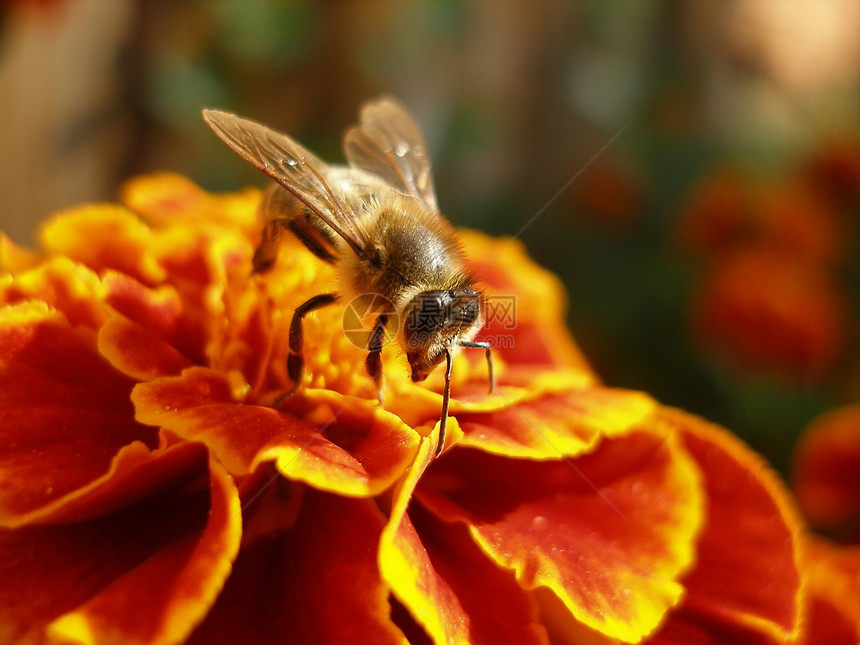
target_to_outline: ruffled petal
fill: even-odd
[[[103,279],[105,291],[105,301],[112,309],[140,326],[159,339],[167,343],[194,363],[201,364],[207,361],[206,347],[209,340],[211,323],[204,308],[184,298],[173,286],[163,285],[157,288],[151,288],[128,276],[114,272],[107,272]]]
[[[391,621],[387,587],[381,582],[376,564],[376,548],[385,518],[372,500],[346,498],[321,492],[283,479],[268,467],[262,467],[243,488],[246,537],[232,574],[209,615],[189,640],[189,644],[277,643],[284,642],[300,645],[405,643],[405,639]]]
[[[804,527],[786,491],[776,475],[763,460],[725,430],[679,411],[666,410],[661,415],[682,436],[684,445],[703,472],[708,502],[705,530],[699,542],[697,566],[684,581],[688,594],[683,606],[670,619],[655,643],[712,642],[703,640],[710,634],[731,635],[732,642],[790,642],[800,635],[804,601],[798,558],[799,536]]]
[[[564,325],[567,301],[563,286],[556,276],[534,263],[528,256],[521,242],[511,238],[492,238],[474,231],[458,230],[461,240],[469,252],[469,269],[475,272],[479,284],[486,290],[485,326],[478,338],[490,342],[497,354],[505,361],[515,365],[529,365],[547,368],[572,368],[593,377],[593,372]]]
[[[205,191],[186,177],[174,173],[164,172],[131,178],[123,185],[120,192],[120,199],[125,206],[142,217],[155,227],[168,227],[177,223],[189,221],[196,224],[208,224],[215,223],[234,228],[241,227],[249,233],[259,234],[256,210],[260,192],[255,189],[247,189],[239,193],[213,195]]]
[[[656,403],[646,395],[636,392],[594,387],[570,387],[565,379],[556,377],[543,386],[536,385],[530,390],[499,388],[499,396],[505,404],[497,409],[483,410],[484,401],[469,407],[456,403],[451,407],[464,433],[460,446],[477,448],[491,453],[518,458],[553,460],[580,455],[590,451],[601,438],[619,436],[632,429],[655,409]]]
[[[97,329],[106,319],[104,304],[104,290],[97,275],[90,269],[67,258],[55,258],[36,268],[19,274],[0,287],[0,302],[7,304],[15,304],[33,300],[37,300],[63,312],[73,326],[84,326]]]
[[[431,452],[436,446],[431,439],[423,438],[412,466],[395,489],[391,514],[382,534],[379,544],[379,569],[382,577],[391,589],[393,595],[408,609],[412,616],[431,638],[434,643],[468,642],[468,616],[450,586],[436,574],[425,549],[406,512],[416,484],[432,459]]]
[[[38,255],[29,250],[19,246],[4,233],[0,232],[0,271],[14,274],[28,269],[37,265],[40,259]]]
[[[678,602],[684,591],[676,579],[694,558],[694,540],[701,522],[703,501],[696,467],[670,433],[660,435],[641,429],[602,443],[595,453],[573,460],[550,462],[504,459],[473,450],[452,450],[430,467],[416,490],[416,497],[442,519],[466,522],[474,539],[495,563],[515,571],[520,585],[527,589],[548,586],[562,601],[573,618],[594,630],[628,642],[636,642],[655,628],[667,610]],[[657,421],[649,425],[660,431]]]
[[[75,208],[58,214],[43,226],[40,235],[42,246],[46,252],[65,256],[89,267],[99,273],[111,269],[127,274],[147,284],[152,284],[164,279],[165,271],[155,257],[152,250],[155,246],[150,229],[130,211],[114,204],[99,204]]]
[[[528,644],[546,642],[546,633],[537,623],[537,606],[530,596],[519,587],[512,572],[502,570],[483,554],[462,526],[441,522],[414,504],[407,509],[414,489],[426,467],[432,460],[434,438],[424,439],[415,462],[395,491],[392,512],[379,545],[379,564],[381,573],[395,596],[435,643],[461,643],[489,644],[507,642]]]
[[[418,434],[395,416],[364,400],[347,398],[332,392],[318,391],[302,391],[288,398],[279,410],[253,405],[243,405],[234,385],[223,374],[202,368],[190,368],[180,376],[137,385],[132,396],[139,421],[163,427],[186,439],[204,441],[232,474],[248,474],[263,462],[272,461],[286,477],[302,481],[320,489],[348,496],[365,496],[377,494],[392,484],[410,464],[418,444]]]
[[[181,374],[182,370],[191,367],[191,362],[170,345],[160,339],[147,329],[118,314],[112,317],[99,331],[98,348],[102,355],[110,361],[112,365],[125,374],[139,381],[149,381],[162,377]]]
[[[114,369],[84,340],[73,330],[62,314],[41,303],[24,303],[0,309],[0,418],[0,444],[4,445],[0,458],[0,519],[4,525],[18,525],[30,513],[89,483],[108,472],[114,455],[124,446],[138,440],[154,448],[157,440],[155,431],[134,421],[133,410],[129,397],[133,383]]]
[[[228,572],[238,546],[239,532],[238,496],[229,479],[217,468],[210,470],[204,446],[186,443],[150,453],[138,445],[117,459],[112,475],[40,521],[47,522],[0,531],[0,576],[6,583],[0,587],[0,623],[8,642],[41,641],[40,636],[47,627],[64,642],[93,643],[157,643],[181,641],[208,608]]]

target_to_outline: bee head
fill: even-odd
[[[431,371],[444,359],[446,347],[450,347],[463,340],[470,340],[481,326],[481,296],[474,288],[469,286],[452,290],[436,290],[423,292],[414,297],[408,304],[404,312],[403,336],[406,353],[412,372],[411,376],[413,383],[425,380]]]

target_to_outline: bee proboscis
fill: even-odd
[[[317,258],[336,267],[340,289],[309,298],[294,311],[290,326],[287,371],[294,384],[290,394],[301,382],[304,363],[302,356],[302,320],[306,314],[341,300],[362,299],[375,319],[368,342],[365,365],[382,404],[382,369],[381,354],[386,326],[395,318],[400,322],[396,337],[407,356],[413,382],[421,382],[444,360],[446,365],[437,457],[443,451],[450,398],[450,385],[453,355],[460,346],[485,349],[491,390],[494,384],[490,345],[472,340],[482,325],[483,296],[474,286],[474,276],[465,270],[464,255],[455,231],[438,209],[425,142],[418,126],[403,106],[388,97],[364,106],[358,123],[345,135],[346,166],[327,165],[294,140],[259,123],[219,110],[202,110],[205,121],[220,138],[242,158],[277,182],[264,193],[259,210],[265,222],[262,240],[253,257],[253,272],[264,272],[274,264],[284,229],[291,231]]]

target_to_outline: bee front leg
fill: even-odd
[[[294,392],[300,384],[304,366],[304,360],[302,355],[303,335],[303,319],[308,313],[332,304],[337,301],[338,297],[336,293],[329,293],[314,296],[299,306],[295,311],[291,321],[289,333],[289,352],[287,360],[287,369],[288,375],[293,382],[292,388],[287,392],[277,398],[275,402],[275,406],[279,405],[285,397]]]
[[[382,392],[383,378],[381,355],[385,329],[389,319],[389,314],[383,313],[378,316],[371,333],[368,345],[368,354],[365,361],[365,366],[368,374],[374,382],[377,392],[377,398],[380,405],[384,405],[384,397]]]

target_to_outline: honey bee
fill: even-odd
[[[301,382],[304,365],[302,354],[303,319],[308,313],[342,300],[360,299],[375,318],[366,349],[365,368],[374,385],[381,405],[383,378],[381,353],[387,325],[394,319],[400,321],[395,337],[408,358],[413,383],[423,381],[444,359],[445,376],[437,456],[443,451],[448,413],[453,354],[461,347],[485,349],[491,393],[494,387],[492,356],[489,344],[472,340],[482,325],[483,296],[474,286],[474,276],[464,269],[464,254],[455,231],[437,207],[429,159],[421,131],[405,108],[393,99],[383,98],[362,108],[359,124],[348,130],[343,143],[348,165],[328,165],[291,138],[258,123],[227,112],[205,109],[202,118],[235,153],[277,182],[263,194],[259,211],[265,223],[261,242],[253,257],[253,272],[261,273],[273,266],[284,230],[292,232],[314,256],[336,268],[340,288],[311,298],[296,308],[290,323],[287,369],[294,391]]]

